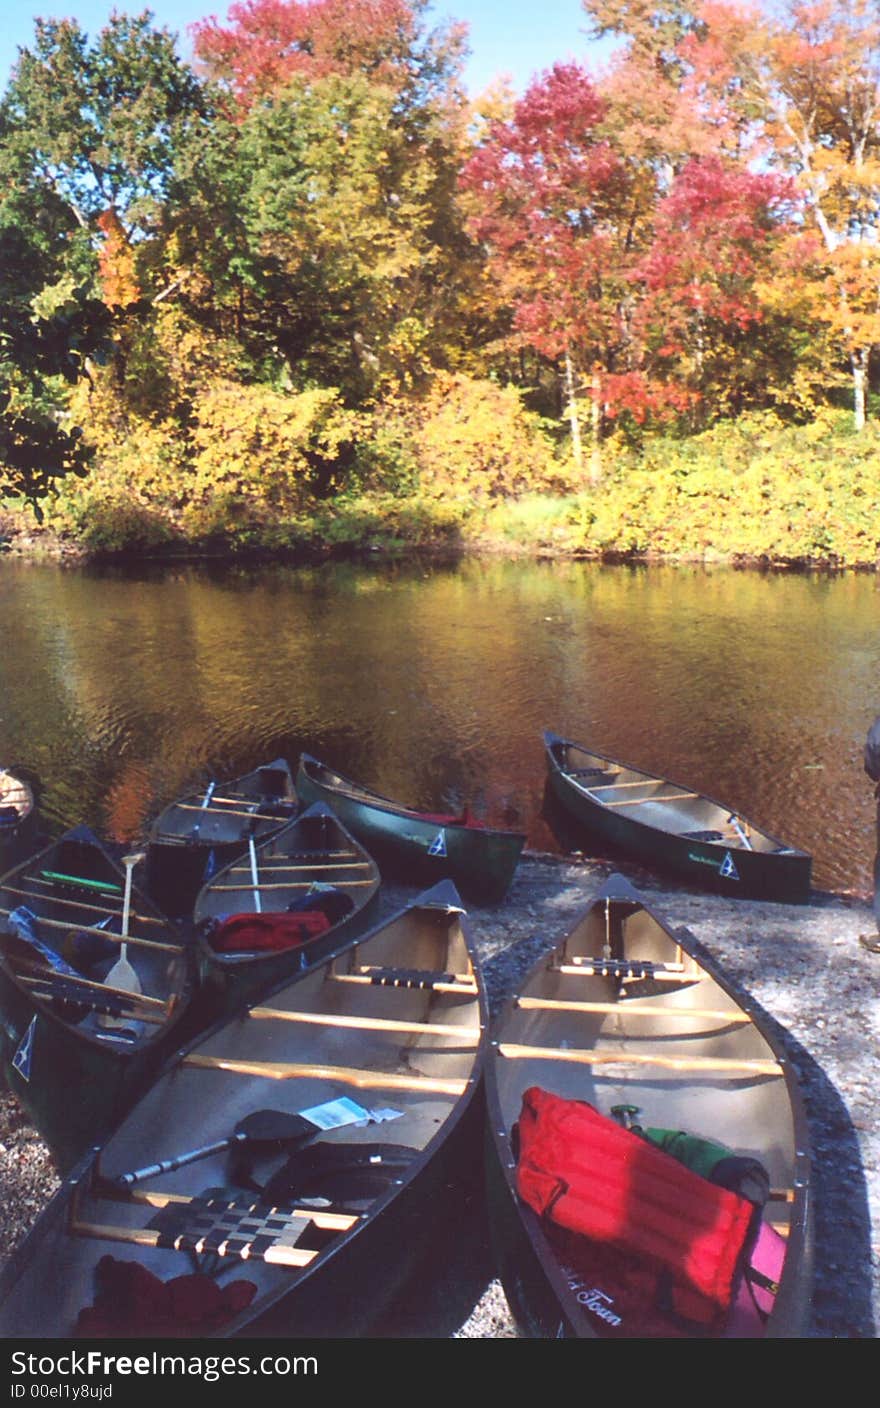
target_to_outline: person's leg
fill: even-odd
[[[859,940],[862,946],[872,952],[880,952],[880,803],[878,803],[876,832],[877,836],[873,872],[873,913],[877,932],[873,934],[861,935]]]

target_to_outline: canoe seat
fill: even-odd
[[[726,839],[721,832],[711,829],[705,830],[697,830],[687,831],[680,833],[683,839],[710,842],[722,842]]]
[[[620,771],[598,767],[584,767],[586,768],[566,769],[566,774],[571,777],[583,779],[613,781],[620,776]]]
[[[456,978],[456,974],[419,970],[410,970],[391,968],[377,968],[369,972],[369,980],[374,985],[429,989],[439,984],[453,984]]]

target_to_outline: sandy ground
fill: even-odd
[[[874,1338],[880,1321],[880,1008],[880,954],[870,955],[858,944],[858,935],[873,928],[868,902],[815,893],[807,907],[730,900],[662,884],[633,867],[619,865],[661,917],[674,928],[684,924],[724,968],[729,978],[746,988],[768,1016],[801,1080],[812,1142],[816,1232],[811,1338]],[[541,952],[557,943],[613,865],[530,855],[524,858],[504,905],[470,911],[492,1015]],[[446,1239],[444,1253],[425,1269],[418,1288],[379,1331],[382,1338],[517,1338],[517,1334],[494,1269],[480,1207],[471,1210],[471,1223]],[[50,1155],[11,1095],[0,1094],[0,1253],[5,1258],[22,1239],[59,1183]],[[408,892],[390,889],[384,902],[393,909]]]

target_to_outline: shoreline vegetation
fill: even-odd
[[[0,551],[16,557],[70,560],[276,560],[311,562],[340,557],[424,555],[451,560],[470,555],[635,562],[678,562],[784,569],[876,570],[880,556],[880,428],[871,423],[857,436],[846,412],[829,412],[802,426],[786,425],[768,413],[747,415],[688,438],[654,435],[637,447],[606,444],[602,479],[594,485],[579,484],[539,420],[525,411],[518,393],[458,377],[445,406],[439,395],[430,419],[422,411],[419,435],[401,414],[394,448],[407,462],[406,482],[393,485],[367,473],[389,431],[388,421],[364,418],[344,452],[353,486],[328,497],[301,491],[294,501],[279,501],[277,446],[271,443],[277,426],[252,424],[247,433],[219,433],[203,452],[227,467],[227,491],[199,484],[199,466],[173,451],[175,435],[166,429],[158,447],[142,425],[108,449],[85,479],[70,479],[43,504],[42,523],[24,501],[0,508]],[[178,465],[173,476],[150,472],[149,457],[164,450]],[[291,463],[309,450],[293,436],[287,446]],[[542,490],[526,488],[538,468]],[[132,459],[139,455],[142,474],[134,481]]]

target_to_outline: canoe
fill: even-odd
[[[175,1040],[193,989],[192,956],[178,931],[134,882],[135,866],[120,865],[87,827],[76,827],[1,877],[0,886],[0,1057],[8,1087],[28,1112],[63,1168],[68,1167],[120,1117]],[[125,919],[127,878],[130,882],[127,926]],[[128,936],[124,954],[121,939],[125,926]]]
[[[809,898],[812,857],[754,826],[728,806],[667,779],[640,771],[546,730],[544,740],[550,790],[567,813],[588,832],[608,842],[648,866],[665,868],[708,889],[733,896],[791,903],[806,902]]]
[[[531,1337],[802,1337],[809,1318],[812,1246],[809,1146],[802,1100],[790,1065],[750,998],[736,994],[686,929],[673,934],[622,877],[612,875],[561,943],[539,960],[498,1018],[486,1071],[489,1139],[489,1201],[492,1238],[503,1286],[521,1332]]]
[[[430,883],[441,878],[450,878],[464,895],[475,901],[496,902],[502,899],[511,884],[526,838],[522,833],[485,827],[465,810],[459,815],[423,812],[407,808],[339,774],[305,752],[300,757],[295,789],[304,804],[320,800],[330,805],[345,826],[370,850],[384,874],[412,884]]]
[[[0,1336],[16,1338],[196,1336],[200,1338],[351,1336],[365,1333],[407,1281],[431,1237],[455,1237],[458,1164],[479,1140],[485,1012],[466,919],[453,886],[441,884],[321,964],[279,986],[262,1005],[245,1008],[176,1054],[126,1120],[66,1180],[0,1276]]]
[[[323,802],[315,804],[266,840],[256,843],[212,876],[199,893],[193,908],[200,980],[199,1005],[206,1001],[214,1017],[276,984],[284,977],[313,963],[365,928],[376,907],[380,883],[379,867]]]
[[[206,877],[206,871],[227,863],[247,847],[249,836],[263,840],[293,818],[299,809],[291,770],[286,760],[279,758],[239,777],[221,782],[213,780],[204,788],[174,801],[161,812],[149,829],[147,852],[147,887],[162,909],[175,917],[190,919],[194,900]]]
[[[26,770],[0,767],[0,874],[34,849],[37,839],[38,811],[35,781]]]

